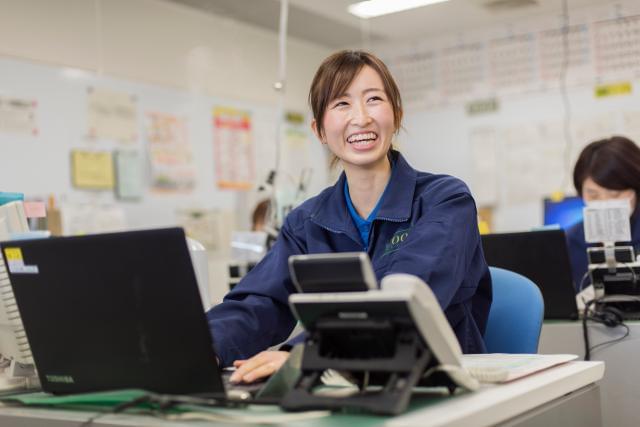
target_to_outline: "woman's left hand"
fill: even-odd
[[[236,370],[230,377],[231,383],[239,383],[241,382],[250,383],[262,378],[267,377],[275,373],[285,363],[289,356],[289,352],[281,351],[264,351],[248,359],[244,360],[236,360],[233,364]]]

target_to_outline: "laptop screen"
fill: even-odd
[[[543,296],[545,305],[545,319],[578,319],[577,307],[569,257],[563,230],[556,229],[527,232],[505,233],[482,235],[482,241],[485,258],[488,265],[502,268],[516,272],[529,278],[539,287]]]
[[[163,393],[224,393],[205,316],[183,229],[163,229],[2,243],[2,253],[7,261],[7,252],[15,258],[8,266],[11,283],[44,391],[56,393],[71,393],[128,388],[140,388]],[[19,254],[20,263],[14,262]]]

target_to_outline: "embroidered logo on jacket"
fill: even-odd
[[[396,231],[386,244],[383,256],[398,250],[407,239],[409,235],[411,228]]]

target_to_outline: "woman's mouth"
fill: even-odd
[[[367,148],[373,144],[377,140],[378,136],[375,132],[364,132],[362,133],[352,134],[347,138],[347,142],[353,146],[357,149]]]

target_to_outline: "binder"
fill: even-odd
[[[29,388],[29,380],[35,375],[32,354],[16,302],[4,258],[0,255],[0,367],[0,391],[19,388]],[[0,205],[0,241],[8,241],[12,235],[28,233],[29,229],[22,201],[14,201]],[[6,246],[5,242],[1,246]]]

